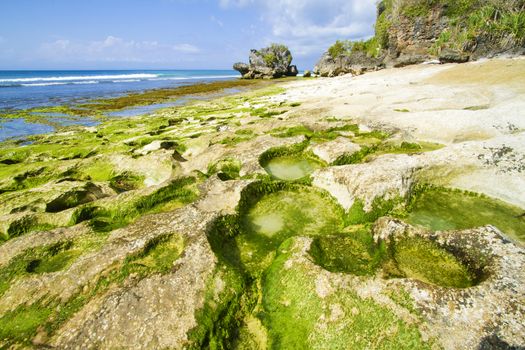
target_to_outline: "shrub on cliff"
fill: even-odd
[[[241,63],[237,63],[232,67],[236,70],[240,72],[245,79],[262,78],[278,78],[284,76],[295,76],[298,72],[296,66],[291,65],[293,57],[287,46],[273,43],[268,47],[257,50],[251,50],[249,57],[249,64]]]
[[[318,63],[314,72],[328,76],[376,69],[385,64],[397,66],[419,63],[433,57],[439,57],[442,62],[461,62],[482,57],[488,57],[502,53],[525,54],[525,0],[383,0],[378,3],[374,37],[368,40],[353,42],[345,40],[336,41]]]

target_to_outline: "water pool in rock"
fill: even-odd
[[[297,180],[305,177],[311,174],[312,172],[321,167],[320,163],[313,160],[296,156],[282,156],[270,160],[264,167],[267,172],[276,179],[287,181]]]
[[[338,233],[343,229],[343,209],[328,195],[320,191],[304,186],[296,189],[283,190],[267,194],[251,205],[241,218],[242,234],[237,237],[237,243],[240,249],[242,259],[245,263],[258,265],[276,251],[280,244],[289,237],[300,235],[305,236],[314,236]]]
[[[510,205],[501,201],[492,198],[442,189],[432,189],[424,192],[418,197],[411,211],[405,221],[413,225],[417,225],[425,227],[434,231],[441,230],[468,229],[487,225],[491,225],[495,226],[504,233],[522,242],[525,242],[525,210]]]

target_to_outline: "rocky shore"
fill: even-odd
[[[496,59],[465,64],[423,65],[383,70],[360,76],[269,82],[237,94],[164,109],[151,115],[107,121],[96,127],[73,127],[64,132],[29,138],[23,146],[13,141],[0,144],[0,348],[46,348],[69,349],[162,348],[287,349],[291,348],[518,349],[525,346],[525,247],[525,118],[524,59]]]

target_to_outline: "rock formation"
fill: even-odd
[[[249,57],[249,64],[239,62],[233,65],[233,69],[239,71],[244,79],[256,79],[263,78],[267,79],[274,78],[279,78],[285,76],[296,76],[298,72],[296,65],[291,65],[292,60],[292,56],[289,50],[286,46],[278,44],[273,44],[268,47],[259,50],[251,49]]]
[[[493,57],[499,55],[525,55],[525,18],[523,14],[525,4],[523,0],[515,0],[504,2],[493,0],[484,1],[470,0],[459,3],[446,0],[435,1],[431,4],[427,2],[416,2],[408,0],[395,1],[383,0],[378,4],[375,36],[367,41],[361,42],[336,42],[321,58],[314,69],[314,73],[323,76],[336,76],[349,73],[357,75],[367,71],[380,69],[384,67],[401,67],[433,60],[443,63],[461,63],[485,57]]]

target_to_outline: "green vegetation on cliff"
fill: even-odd
[[[355,42],[338,40],[328,50],[331,57],[348,56],[354,52],[365,52],[370,57],[379,57],[382,50],[393,48],[397,50],[402,49],[397,47],[396,31],[406,31],[406,27],[415,26],[416,21],[424,21],[423,25],[434,26],[444,29],[433,32],[435,36],[430,42],[427,52],[432,55],[439,55],[442,49],[448,48],[467,53],[482,49],[488,53],[503,48],[511,48],[522,47],[525,43],[525,0],[502,1],[498,0],[403,0],[399,1],[383,0],[378,5],[378,14],[375,26],[375,35],[368,40]]]

